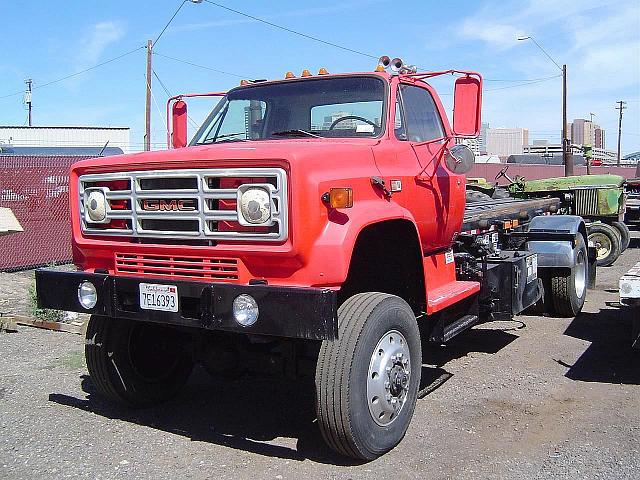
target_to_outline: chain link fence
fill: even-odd
[[[71,229],[69,219],[69,171],[71,164],[91,156],[36,156],[0,155],[0,207],[7,207],[11,209],[23,227],[24,231],[0,238],[0,271],[15,271],[55,263],[71,262]]]

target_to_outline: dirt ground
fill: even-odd
[[[522,316],[519,321],[487,324],[463,334],[445,347],[429,347],[422,376],[433,377],[446,370],[452,378],[417,404],[414,419],[401,445],[375,462],[355,464],[335,456],[323,445],[314,417],[312,384],[244,376],[234,381],[214,382],[202,371],[196,370],[183,394],[166,405],[144,410],[129,410],[106,403],[96,396],[84,363],[82,337],[21,326],[18,333],[0,335],[0,478],[228,478],[251,479],[490,478],[607,478],[640,478],[640,356],[630,350],[630,322],[616,306],[618,277],[640,259],[640,232],[634,231],[631,247],[613,267],[598,269],[597,290],[590,291],[584,311],[577,319]],[[31,273],[1,274],[0,311],[21,312],[25,308]]]

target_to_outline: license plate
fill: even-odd
[[[155,310],[173,312],[178,312],[178,298],[177,287],[173,285],[166,285],[142,283],[139,284],[140,304],[140,308],[148,310]]]
[[[529,283],[537,278],[537,255],[535,254],[526,258],[527,278],[527,283]]]

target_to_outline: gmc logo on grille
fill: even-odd
[[[196,211],[196,199],[144,199],[142,202],[142,209],[146,211]]]

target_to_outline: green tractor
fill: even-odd
[[[518,175],[514,180],[507,175],[508,165],[496,175],[496,181],[503,177],[510,183],[505,187],[490,183],[483,179],[468,179],[467,186],[467,202],[482,201],[480,197],[484,199],[519,198],[523,199],[553,196],[559,198],[561,202],[559,213],[582,216],[587,223],[589,242],[595,246],[597,251],[597,266],[611,266],[628,246],[630,241],[630,233],[628,227],[623,223],[625,208],[624,178],[617,175],[583,175],[532,180],[526,180]]]

